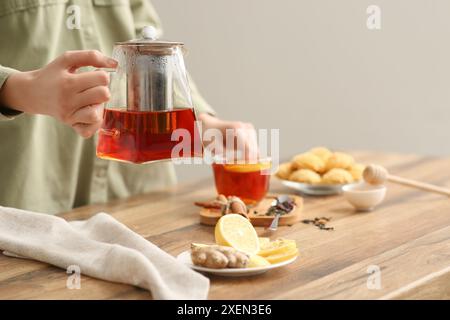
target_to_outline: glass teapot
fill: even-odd
[[[119,62],[117,71],[110,72],[110,84],[111,98],[109,102],[105,104],[103,123],[99,133],[97,147],[97,157],[133,163],[146,163],[176,158],[197,157],[202,157],[203,149],[189,87],[187,74],[183,58],[183,43],[157,40],[156,35],[156,29],[152,27],[144,27],[141,39],[116,43],[113,52],[113,57]]]

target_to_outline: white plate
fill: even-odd
[[[297,182],[279,179],[281,183],[289,188],[296,190],[308,195],[313,195],[317,196],[324,195],[331,195],[338,194],[342,192],[342,187],[349,185],[356,184],[354,183],[347,184],[327,185],[315,185]]]
[[[264,273],[270,270],[275,269],[292,263],[298,258],[295,257],[286,261],[277,264],[273,264],[268,266],[253,268],[235,268],[215,269],[197,266],[193,264],[191,259],[190,250],[186,250],[178,255],[177,258],[180,262],[184,263],[196,271],[208,273],[221,276],[232,277],[252,276]]]

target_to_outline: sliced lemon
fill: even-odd
[[[258,255],[254,255],[250,257],[247,267],[249,268],[253,268],[266,266],[270,265],[270,262],[265,259],[265,258]]]
[[[191,248],[196,247],[200,248],[201,247],[208,247],[212,245],[210,244],[195,243],[191,243]]]
[[[274,241],[273,241],[263,245],[258,253],[258,255],[265,257],[267,256],[274,255],[282,254],[287,252],[293,249],[296,249],[296,244],[295,240],[279,239]]]
[[[297,247],[282,253],[271,255],[264,257],[266,260],[272,264],[274,264],[289,260],[297,256],[298,255],[298,251]]]
[[[255,229],[249,220],[238,214],[228,214],[221,217],[217,223],[215,229],[215,240],[218,245],[230,246],[251,256],[255,254],[259,251],[259,240]]]
[[[269,161],[267,162],[254,163],[240,164],[225,164],[224,166],[225,170],[235,172],[254,172],[258,171],[269,170],[271,167],[271,162]]]
[[[270,238],[266,237],[259,237],[258,240],[259,238],[259,242],[260,248],[261,248],[265,246],[269,243],[270,243]]]

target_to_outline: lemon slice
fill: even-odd
[[[282,253],[272,255],[264,257],[266,260],[272,264],[274,264],[289,260],[297,256],[298,254],[298,249],[296,248],[292,248],[294,249],[291,249]]]
[[[235,172],[254,172],[258,171],[269,170],[271,167],[271,162],[269,161],[267,162],[254,163],[242,164],[225,164],[224,167],[225,170]]]
[[[250,255],[255,255],[259,250],[259,240],[256,232],[249,220],[238,214],[228,214],[221,217],[217,223],[215,229],[215,239],[217,244],[232,247]]]
[[[262,248],[268,244],[269,242],[270,244],[270,238],[266,237],[259,237],[258,240],[259,238],[259,242],[260,248]]]
[[[265,259],[265,258],[258,255],[254,255],[250,257],[247,267],[250,268],[262,267],[270,265],[270,262]]]
[[[285,253],[290,251],[294,249],[296,249],[296,244],[295,240],[279,239],[265,244],[261,246],[260,250],[258,253],[258,255],[265,257],[273,255],[277,255]]]
[[[209,244],[195,243],[191,243],[191,247],[199,247],[197,248],[204,247],[208,247],[212,245]]]

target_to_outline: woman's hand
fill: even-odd
[[[223,148],[225,148],[229,145],[233,145],[233,148],[236,153],[234,158],[240,158],[244,157],[245,160],[256,160],[259,156],[256,130],[251,123],[236,121],[225,121],[205,113],[199,114],[199,120],[201,120],[203,125],[203,135],[209,129],[216,129],[220,131],[223,138]],[[227,141],[227,130],[229,130],[232,134],[234,141]],[[209,143],[216,143],[216,141],[203,141],[207,147]]]
[[[104,71],[95,71],[76,73],[77,69],[87,66],[102,68],[117,68],[117,62],[97,51],[91,50],[87,51],[68,51],[43,68],[34,71],[13,73],[8,79],[0,92],[0,100],[1,104],[10,108],[27,113],[48,115],[72,127],[77,133],[86,138],[92,136],[100,127],[102,122],[103,110],[102,104],[109,100],[110,94],[108,87],[109,81],[109,74]]]

